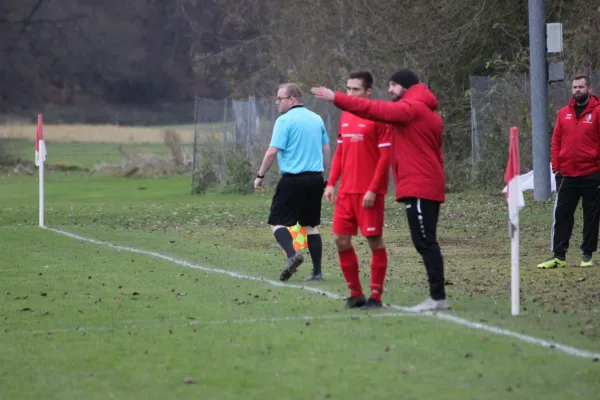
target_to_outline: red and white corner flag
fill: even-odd
[[[509,225],[509,235],[511,239],[511,311],[512,315],[519,315],[519,211],[525,206],[524,198],[519,179],[520,171],[519,142],[519,133],[518,128],[512,127],[510,131],[509,154],[507,166],[504,178],[507,188],[506,196],[508,203]]]
[[[40,113],[38,116],[37,134],[36,138],[35,155],[35,163],[38,167],[45,162],[47,153],[45,144],[43,136],[43,127],[42,116]]]
[[[520,169],[519,142],[519,133],[518,128],[512,127],[510,131],[509,154],[507,166],[504,178],[507,188],[506,197],[508,201],[509,217],[510,223],[518,228],[518,215],[521,208],[525,206],[523,192],[519,181]]]

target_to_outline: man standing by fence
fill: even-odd
[[[593,267],[592,255],[597,249],[599,232],[600,200],[600,99],[591,93],[592,88],[589,76],[579,75],[572,78],[572,98],[569,104],[561,109],[558,114],[552,138],[551,160],[552,170],[555,174],[557,192],[555,200],[552,233],[552,244],[553,257],[537,266],[543,269],[567,267],[566,256],[574,224],[574,214],[581,197],[584,219],[583,230],[581,267]]]
[[[342,271],[350,291],[350,296],[346,301],[346,308],[374,308],[383,306],[381,300],[387,266],[387,253],[383,239],[385,199],[388,189],[391,137],[388,127],[384,124],[361,118],[344,111],[340,118],[337,145],[325,194],[326,200],[335,205],[333,217],[333,232]],[[371,294],[368,300],[364,296],[359,275],[359,262],[351,241],[351,237],[357,235],[359,226],[362,235],[366,237],[372,252],[371,267]],[[369,98],[372,92],[373,79],[371,73],[364,71],[359,71],[350,74],[347,81],[347,95]],[[334,187],[341,175],[341,181],[337,197],[334,202]]]
[[[414,311],[421,311],[447,309],[449,305],[445,291],[444,264],[442,254],[437,239],[437,226],[441,203],[445,201],[445,177],[443,167],[442,147],[443,123],[441,117],[437,111],[438,101],[434,94],[420,81],[415,73],[407,69],[401,69],[390,76],[389,91],[392,102],[379,101],[351,96],[322,87],[312,89],[313,95],[331,101],[339,108],[361,117],[390,124],[392,128],[392,160],[396,186],[396,200],[405,204],[412,240],[425,265],[430,289],[430,298],[411,309]]]
[[[307,280],[322,279],[321,265],[322,261],[322,240],[318,229],[321,217],[321,206],[325,183],[324,178],[325,168],[330,156],[329,139],[322,118],[317,114],[305,108],[302,102],[302,92],[296,84],[288,83],[280,86],[277,94],[276,103],[280,114],[275,123],[271,140],[254,183],[255,189],[260,190],[265,176],[277,156],[281,176],[273,196],[268,223],[271,227],[275,238],[287,255],[287,263],[280,275],[280,280],[287,281],[304,261],[302,254],[296,252],[293,245],[293,240],[288,228],[298,223],[306,227],[308,246],[314,269]]]

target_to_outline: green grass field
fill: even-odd
[[[540,272],[534,265],[548,256],[552,202],[538,203],[528,196],[521,217],[521,263],[522,315],[510,316],[510,245],[507,235],[506,201],[501,193],[450,193],[442,211],[439,235],[446,262],[447,288],[453,308],[441,317],[408,315],[393,307],[369,313],[344,310],[341,296],[347,295],[331,236],[331,206],[324,204],[324,282],[305,284],[302,280],[310,270],[310,261],[284,286],[277,281],[284,259],[265,222],[270,201],[269,194],[237,196],[214,193],[191,197],[189,176],[129,179],[72,174],[49,174],[46,178],[46,225],[88,239],[82,240],[38,227],[37,186],[36,176],[0,177],[0,392],[0,399],[66,399],[75,398],[155,399],[174,398],[231,399],[329,399],[397,398],[406,399],[597,399],[600,388],[600,362],[591,354],[584,358],[518,338],[458,324],[452,317],[600,354],[600,281],[597,268],[581,269],[577,266],[581,227],[579,211],[569,254],[570,268]],[[384,302],[399,306],[411,306],[428,296],[424,268],[411,243],[403,209],[388,198],[385,235],[390,259]],[[97,162],[114,153],[108,145],[63,144],[61,162]],[[369,287],[369,254],[365,241],[359,237],[354,242],[360,259],[364,288]],[[157,253],[167,257],[129,251],[123,247]],[[48,159],[59,156],[49,150]]]

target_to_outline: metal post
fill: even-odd
[[[191,193],[194,194],[195,192],[195,184],[196,164],[196,157],[200,156],[198,154],[197,147],[198,125],[198,96],[195,96],[194,105],[194,133],[192,163],[193,163],[192,168],[192,186]]]
[[[227,152],[228,154],[227,147],[227,106],[228,102],[226,97],[224,103],[223,116],[222,131],[223,135],[222,146],[222,170],[230,172],[227,165]]]
[[[253,98],[253,96],[249,96],[247,101],[246,104],[246,116],[245,120],[246,124],[245,123],[246,135],[246,159],[249,160],[250,156],[251,131],[251,126],[252,122],[250,105]]]
[[[530,79],[532,130],[532,143],[534,178],[534,200],[539,201],[546,201],[551,195],[550,177],[550,133],[549,128],[547,72],[546,63],[546,30],[544,4],[544,0],[528,0],[530,52]]]

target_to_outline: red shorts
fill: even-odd
[[[357,236],[359,226],[361,233],[364,237],[373,236],[381,236],[383,233],[385,202],[385,195],[377,195],[372,207],[367,209],[363,208],[363,200],[364,194],[356,194],[340,193],[336,200],[333,216],[333,234]]]

